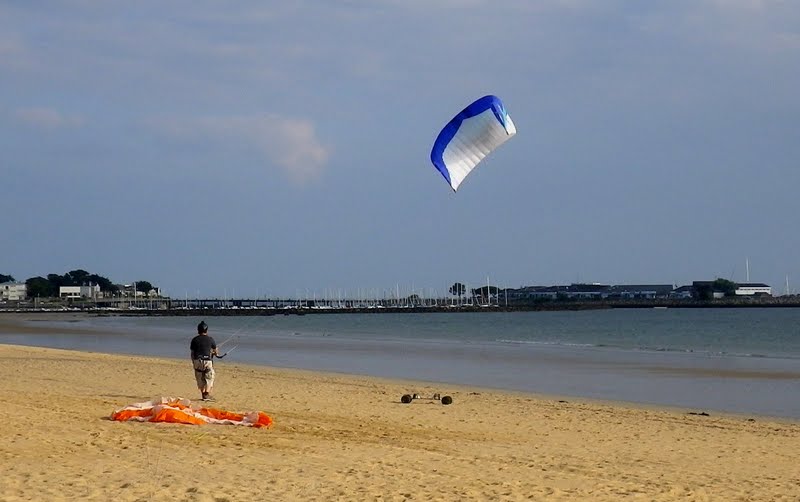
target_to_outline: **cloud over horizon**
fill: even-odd
[[[86,263],[85,240],[90,230],[108,275],[126,277],[161,266],[157,282],[166,289],[220,290],[222,286],[291,292],[299,287],[397,284],[398,278],[429,286],[491,278],[516,284],[569,282],[577,277],[606,282],[687,281],[716,275],[727,278],[747,254],[765,283],[800,275],[796,254],[800,238],[789,232],[800,209],[797,131],[800,127],[800,2],[773,0],[658,0],[651,2],[572,0],[469,0],[267,3],[251,0],[225,4],[209,0],[169,3],[144,1],[121,4],[90,2],[0,2],[0,182],[8,190],[0,209],[20,216],[4,220],[6,273],[25,277],[29,270],[59,270],[63,263]],[[471,100],[488,93],[501,95],[521,132],[491,157],[456,195],[445,193],[429,159],[430,145],[444,122]],[[159,243],[158,259],[143,259],[143,242]],[[202,250],[192,245],[198,232],[210,237]],[[61,254],[52,257],[52,237],[58,235]],[[71,197],[69,213],[60,209],[65,192]]]
[[[32,127],[51,129],[79,127],[84,125],[84,120],[81,116],[64,114],[53,108],[41,107],[32,107],[30,108],[22,108],[18,109],[14,112],[14,116],[21,122]]]
[[[331,155],[331,149],[325,146],[317,136],[314,123],[310,120],[286,117],[274,114],[264,114],[247,116],[158,117],[149,119],[147,123],[151,128],[164,136],[178,141],[205,142],[236,149],[247,148],[257,151],[267,164],[276,166],[282,170],[292,182],[301,184],[318,179],[322,175]]]

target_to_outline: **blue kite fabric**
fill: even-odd
[[[487,95],[473,102],[453,118],[442,130],[434,143],[431,153],[431,161],[455,192],[470,172],[490,153],[516,134],[516,128],[503,103],[497,96]]]

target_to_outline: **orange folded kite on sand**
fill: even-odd
[[[121,421],[164,422],[199,425],[206,424],[238,425],[259,428],[272,426],[273,420],[267,414],[260,412],[237,413],[218,409],[203,407],[192,403],[188,399],[164,397],[150,401],[132,404],[111,413],[111,420]]]

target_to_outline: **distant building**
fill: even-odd
[[[737,285],[737,288],[734,293],[738,296],[771,295],[771,287],[766,284],[760,283],[742,283]]]
[[[116,285],[121,295],[125,297],[142,298],[147,297],[154,298],[158,298],[162,297],[160,288],[154,288],[147,291],[137,289],[135,283],[129,284],[122,284]]]
[[[743,283],[735,285],[734,296],[758,296],[767,295],[772,296],[771,287],[763,283]],[[693,292],[693,296],[698,296],[702,290],[709,294],[716,299],[725,297],[725,292],[716,288],[715,281],[694,281],[692,286]]]
[[[609,285],[597,283],[586,284],[580,283],[582,284],[572,284],[568,286],[557,286],[557,294],[567,298],[596,299],[606,298],[610,287]]]
[[[524,302],[540,300],[571,299],[604,299],[613,300],[636,299],[687,299],[699,297],[705,294],[710,298],[721,298],[725,297],[725,292],[716,289],[714,281],[695,281],[691,284],[678,287],[668,284],[632,284],[608,285],[596,283],[546,286],[528,286],[517,289],[506,289],[505,293],[510,301]],[[735,294],[741,296],[771,295],[771,287],[761,283],[744,283],[738,285]]]
[[[608,288],[608,298],[634,299],[645,299],[666,298],[670,296],[673,291],[674,286],[670,284],[652,284],[648,285],[615,285]]]
[[[674,289],[670,292],[669,296],[673,298],[682,299],[686,299],[694,297],[694,287],[690,285],[685,285]]]
[[[610,286],[603,284],[594,284],[580,284],[545,286],[529,286],[517,289],[511,289],[507,290],[508,299],[518,301],[565,298],[576,299],[606,298],[608,295],[608,290]]]
[[[674,297],[683,297],[683,295],[674,295],[674,286],[669,284],[611,285],[596,283],[580,284],[545,286],[529,286],[517,289],[507,289],[508,298],[513,301],[522,301],[563,298],[576,299],[652,299]],[[691,286],[686,286],[690,291],[684,296],[691,297]]]
[[[707,281],[693,281],[692,287],[693,291],[693,297],[703,299],[720,299],[725,297],[725,291],[718,289],[714,281]]]
[[[89,286],[63,286],[59,287],[59,298],[75,299],[86,298],[95,299],[101,296],[100,285],[91,285]]]
[[[510,288],[505,290],[505,293],[508,299],[512,301],[524,301],[542,299],[554,299],[556,296],[556,292],[549,287],[541,286],[528,286],[516,289]]]
[[[25,283],[13,282],[0,283],[0,300],[7,300],[16,301],[25,300],[27,296],[27,288]]]

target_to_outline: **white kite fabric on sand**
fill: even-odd
[[[111,413],[111,420],[122,421],[161,422],[200,425],[205,424],[238,425],[258,428],[269,427],[273,424],[272,418],[265,413],[258,411],[240,413],[212,408],[207,408],[193,403],[188,399],[180,398],[162,397],[146,402],[132,404]]]

